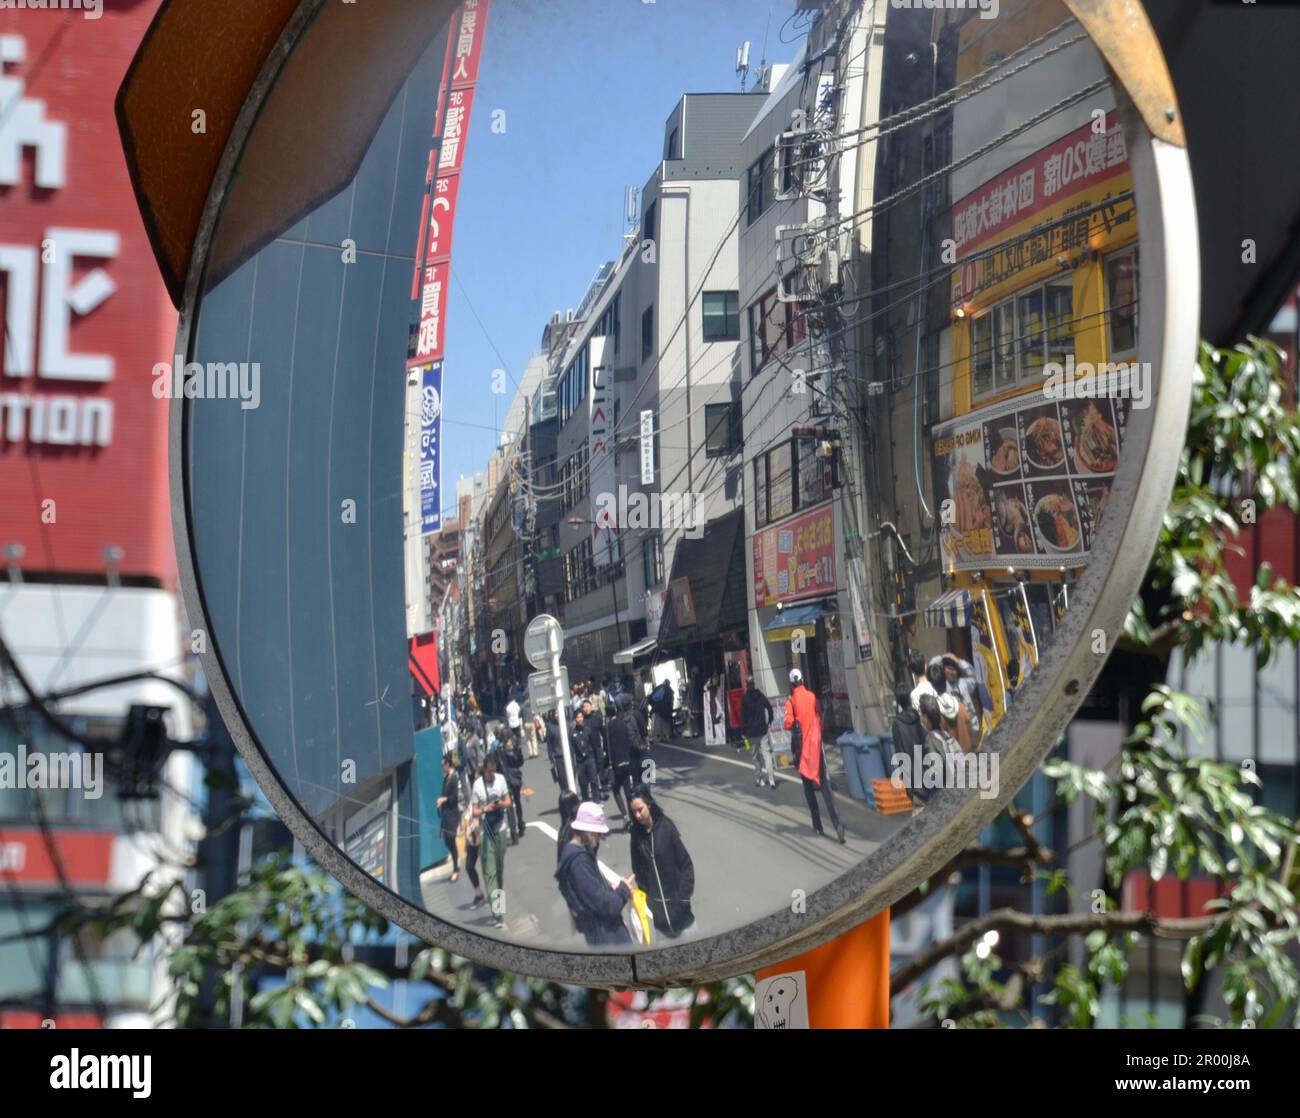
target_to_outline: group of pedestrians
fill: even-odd
[[[931,755],[941,759],[938,771],[946,773],[955,759],[979,749],[991,721],[992,703],[986,687],[978,680],[970,663],[951,653],[926,658],[920,651],[912,650],[908,664],[913,684],[899,683],[895,696],[897,711],[891,725],[891,747],[894,755],[916,756],[923,762]],[[914,800],[924,803],[933,789],[922,786],[917,766],[913,765],[911,794]]]
[[[473,708],[461,713],[453,747],[443,753],[443,791],[437,802],[442,840],[448,847],[452,861],[451,883],[459,880],[461,869],[459,841],[464,835],[464,869],[475,891],[471,908],[476,909],[491,902],[494,926],[505,928],[505,864],[507,847],[517,845],[525,835],[524,801],[526,797],[524,769],[528,739],[518,695],[512,694],[507,702],[506,721],[484,721]],[[535,737],[529,755],[538,755]]]
[[[645,716],[629,692],[620,689],[613,695],[604,694],[600,708],[590,695],[580,696],[567,731],[576,787],[582,800],[602,803],[612,795],[624,821],[624,830],[631,830],[630,792],[641,778],[639,770],[650,749]],[[544,740],[553,779],[561,790],[567,786],[557,712],[552,711],[546,718],[537,720],[539,738]]]
[[[505,866],[507,849],[523,835],[523,770],[526,756],[546,755],[558,794],[559,827],[554,877],[576,929],[592,947],[632,943],[629,921],[640,919],[627,908],[643,892],[645,915],[658,935],[677,937],[693,925],[694,865],[678,827],[653,797],[643,766],[656,735],[672,736],[673,693],[668,685],[637,695],[627,683],[596,685],[594,680],[576,686],[572,706],[528,717],[520,694],[509,694],[503,721],[484,721],[475,712],[461,716],[458,750],[444,759],[444,794],[438,801],[443,839],[452,853],[452,882],[458,881],[462,869],[457,836],[464,840],[464,869],[474,889],[473,909],[491,902],[494,926],[505,928]],[[789,672],[791,692],[783,715],[813,831],[824,836],[823,811],[840,844],[847,842],[828,774],[818,702],[798,669]],[[741,706],[744,735],[754,750],[755,783],[770,790],[776,787],[773,704],[750,677]],[[602,869],[599,853],[612,829],[603,805],[612,797],[622,818],[622,831],[629,835],[630,872],[622,876]],[[559,719],[564,718],[576,790],[569,789]]]

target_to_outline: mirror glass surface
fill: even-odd
[[[655,5],[493,0],[404,32],[402,67],[381,51],[357,52],[347,98],[329,95],[340,73],[310,55],[339,49],[341,5],[328,5],[308,27],[248,134],[218,219],[191,335],[183,425],[185,495],[197,586],[215,659],[254,741],[305,815],[358,866],[418,909],[486,937],[562,951],[632,951],[729,933],[799,902],[899,837],[911,818],[947,797],[1001,796],[999,760],[1022,746],[1005,732],[1010,711],[1046,690],[1057,636],[1086,568],[1115,562],[1098,541],[1103,521],[1126,518],[1159,383],[1140,346],[1139,269],[1145,267],[1129,144],[1104,63],[1080,26],[1053,0],[929,11],[881,3],[806,5],[730,2]],[[540,614],[555,617],[567,680],[560,725],[547,654],[530,664],[524,634]],[[588,805],[566,826],[560,796],[569,784]],[[445,134],[433,176],[432,135]],[[577,719],[582,689],[596,708]]]

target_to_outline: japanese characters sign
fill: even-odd
[[[952,209],[953,233],[958,259],[966,257],[1014,226],[1034,217],[1061,199],[1129,169],[1126,143],[1122,127],[1113,113],[1107,115],[1104,132],[1095,131],[1090,124],[1079,128],[999,174],[956,203]]]
[[[419,327],[415,351],[407,363],[409,368],[445,357],[445,315],[456,207],[480,61],[489,5],[488,0],[464,0],[449,41],[437,106],[437,132],[430,156],[417,257],[418,264],[413,298],[419,301]]]
[[[755,607],[761,608],[780,602],[834,593],[836,589],[834,506],[829,502],[814,510],[772,527],[753,537],[754,584]]]
[[[422,533],[426,536],[439,532],[442,528],[440,497],[440,455],[443,366],[441,361],[424,368],[422,376],[420,448],[419,466],[420,478]]]

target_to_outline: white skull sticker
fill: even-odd
[[[756,1011],[759,1027],[769,1029],[807,1028],[807,1007],[801,973],[779,975],[760,982],[756,989]]]

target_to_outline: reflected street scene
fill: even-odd
[[[1160,376],[1140,338],[1141,243],[1135,166],[1147,137],[1085,31],[1058,0],[1001,0],[1000,4],[777,3],[730,0],[687,6],[467,0],[411,22],[401,58],[376,62],[317,157],[288,142],[299,120],[329,116],[313,54],[337,35],[338,4],[323,7],[253,123],[217,224],[189,359],[260,365],[257,407],[199,398],[184,402],[185,479],[196,582],[233,701],[285,791],[350,860],[408,903],[486,937],[560,951],[638,951],[724,935],[800,904],[881,851],[896,851],[947,803],[1004,798],[1002,760],[1019,745],[1012,714],[1055,679],[1057,634],[1073,610],[1092,608],[1084,573],[1110,565],[1143,460]]]

